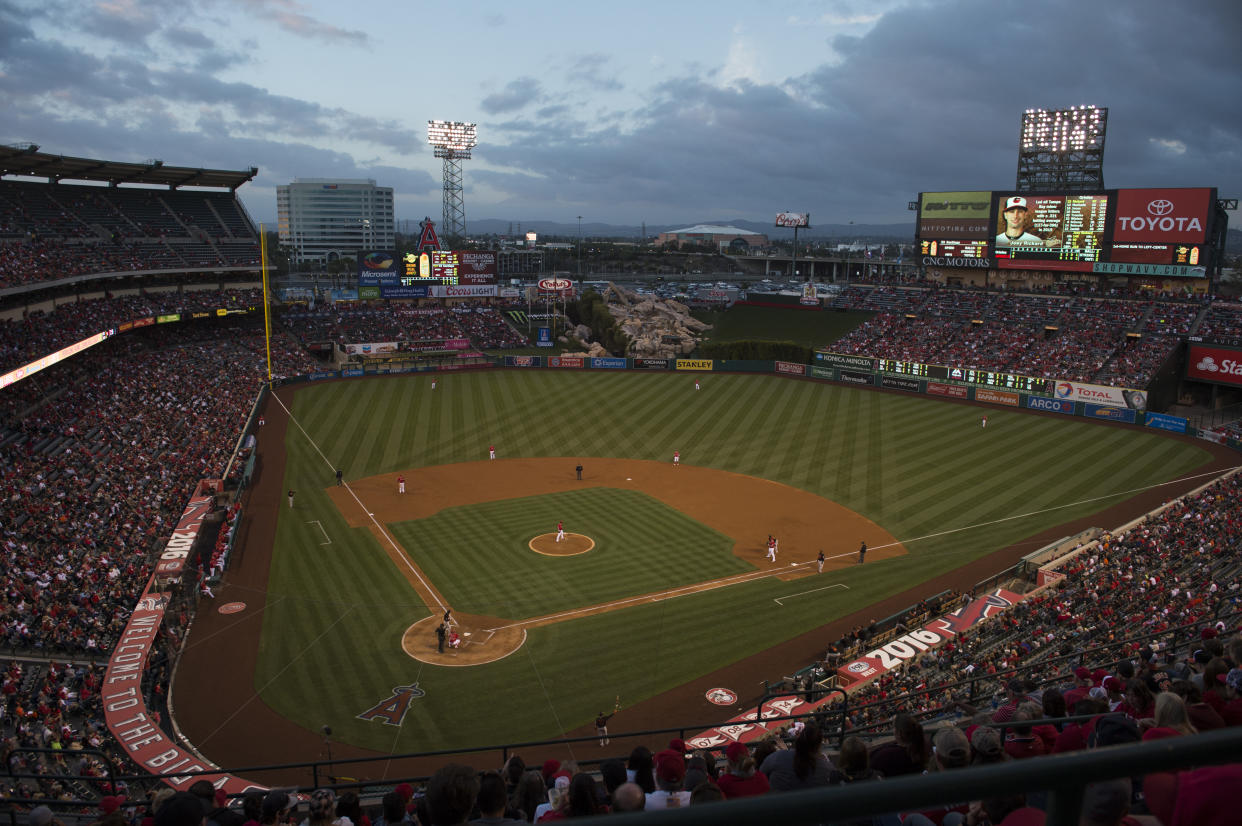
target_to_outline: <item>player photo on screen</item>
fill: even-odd
[[[1052,244],[1046,243],[1050,240],[1035,233],[1035,212],[1025,196],[1013,195],[1004,200],[999,223],[999,233],[995,239],[996,247],[1025,246],[1053,246],[1060,241],[1058,237]]]

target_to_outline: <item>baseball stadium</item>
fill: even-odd
[[[267,239],[236,196],[257,172],[136,164],[0,149],[1,466],[3,470],[6,807],[17,824],[45,805],[67,824],[127,811],[136,819],[164,789],[205,791],[215,809],[280,818],[318,788],[374,821],[393,794],[416,815],[445,767],[502,770],[515,787],[534,774],[540,803],[564,814],[580,775],[611,796],[628,777],[648,794],[681,795],[758,777],[779,792],[782,752],[844,772],[860,752],[888,779],[728,800],[709,816],[741,824],[768,813],[790,822],[942,810],[990,791],[1044,796],[1049,823],[1077,822],[1086,783],[1151,772],[1166,776],[1197,766],[1225,784],[1242,743],[1240,416],[1242,304],[1219,296],[1226,217],[1213,189],[921,193],[916,257],[869,265],[860,279],[830,259],[819,263],[838,288],[791,297],[752,289],[715,316],[714,334],[673,352],[642,349],[620,320],[653,300],[618,285],[597,293],[561,277],[516,288],[494,254],[464,293],[441,281],[416,287],[361,272],[345,289],[296,286],[268,269]],[[1067,275],[1066,258],[989,240],[1035,213],[1106,216],[1097,249],[1196,245],[1194,265],[1095,260]],[[1162,200],[1184,217],[1173,230],[1125,218],[1134,205]],[[549,306],[550,348],[527,325],[533,301]],[[947,225],[937,211],[954,198],[975,229]],[[593,302],[616,307],[617,330],[593,328]],[[62,178],[143,186],[74,188]],[[693,817],[645,812],[635,823]]]

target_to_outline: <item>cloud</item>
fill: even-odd
[[[1187,150],[1186,144],[1180,140],[1161,139],[1153,137],[1149,139],[1154,145],[1172,154],[1179,155],[1184,155]]]
[[[534,77],[524,76],[515,79],[506,84],[502,90],[486,96],[480,101],[481,108],[488,114],[503,114],[519,110],[533,103],[537,103],[544,97],[539,83]]]
[[[370,39],[364,31],[348,29],[325,23],[305,13],[304,4],[291,0],[251,0],[251,6],[257,15],[273,22],[284,31],[301,38],[316,40],[338,45],[348,44],[357,45],[366,45]]]

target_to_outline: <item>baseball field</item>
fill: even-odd
[[[1191,440],[1064,417],[989,408],[986,429],[974,405],[762,375],[610,371],[496,370],[451,374],[399,376],[286,387],[268,404],[269,424],[260,433],[260,482],[247,507],[278,515],[272,542],[244,532],[236,569],[219,599],[244,605],[195,629],[177,685],[178,720],[206,754],[233,765],[280,753],[260,731],[252,749],[223,748],[229,727],[257,705],[311,733],[330,725],[335,741],[383,755],[553,737],[585,728],[599,711],[622,707],[613,729],[625,729],[627,709],[657,707],[662,696],[880,603],[985,558],[996,572],[1002,548],[1015,558],[1088,523],[1112,527],[1128,503],[1166,500],[1194,484],[1160,485],[1205,473],[1214,455]],[[742,699],[757,697],[760,679],[780,677],[769,661],[761,673],[733,670]],[[460,645],[440,652],[435,628],[450,609]],[[217,674],[226,661],[228,687],[217,690],[194,674]],[[234,710],[211,709],[216,694],[247,698]],[[244,634],[260,635],[254,655],[238,654]],[[694,719],[721,719],[733,711],[703,706]],[[776,563],[765,557],[768,535],[779,539]],[[870,547],[863,565],[855,553],[862,540]],[[555,542],[557,523],[564,522],[565,544]],[[814,563],[821,548],[827,561],[821,574]],[[785,663],[786,674],[808,661]]]

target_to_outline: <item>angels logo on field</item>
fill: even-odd
[[[397,686],[392,689],[393,695],[360,714],[356,718],[368,721],[379,720],[387,725],[400,726],[412,700],[425,696],[425,692],[418,687],[418,682],[409,685]]]
[[[731,690],[724,688],[714,688],[705,693],[706,699],[710,702],[717,705],[724,706],[732,705],[737,702],[738,698],[737,694]]]

